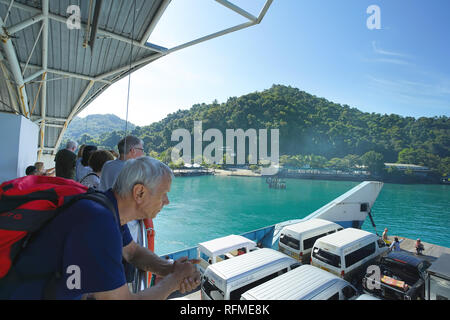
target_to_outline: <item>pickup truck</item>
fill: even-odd
[[[366,274],[362,280],[363,290],[368,293],[385,299],[394,300],[416,300],[425,298],[425,270],[430,267],[431,262],[407,252],[397,252],[392,252],[381,258],[378,265],[379,269],[379,278],[377,279],[376,273]]]

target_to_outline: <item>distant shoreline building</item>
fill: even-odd
[[[389,163],[385,163],[385,167],[388,168],[392,168],[401,171],[406,172],[404,171],[409,171],[413,172],[414,175],[426,177],[431,170],[427,167],[418,165],[410,164]]]

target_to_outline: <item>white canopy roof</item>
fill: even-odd
[[[33,121],[40,126],[39,156],[43,154],[53,155],[57,152],[65,131],[71,120],[114,83],[131,73],[169,54],[211,39],[259,24],[274,0],[267,0],[258,16],[253,15],[227,0],[214,0],[219,4],[246,18],[247,22],[168,48],[147,41],[172,0],[147,0],[143,1],[117,0],[96,0],[94,5],[92,0],[79,0],[71,2],[67,0],[0,0],[0,114],[5,113],[19,114]],[[78,19],[80,24],[73,26],[70,22]]]
[[[203,252],[209,256],[215,256],[227,253],[234,250],[244,247],[248,247],[250,249],[256,247],[256,243],[249,239],[239,235],[230,235],[225,237],[219,238],[205,242],[199,243],[198,247],[201,252]]]

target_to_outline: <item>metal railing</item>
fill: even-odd
[[[143,271],[136,268],[134,272],[134,278],[132,283],[131,290],[134,293],[144,290],[148,287],[148,273],[147,271]],[[143,220],[139,220],[139,229],[137,241],[138,244],[145,248],[148,248],[147,229],[145,225]]]

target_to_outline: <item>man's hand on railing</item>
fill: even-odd
[[[201,261],[198,259],[193,259],[189,260],[186,256],[175,261],[173,267],[173,272],[180,275],[180,284],[178,290],[183,294],[191,291],[195,289],[201,282],[200,278],[200,274],[195,265]]]

